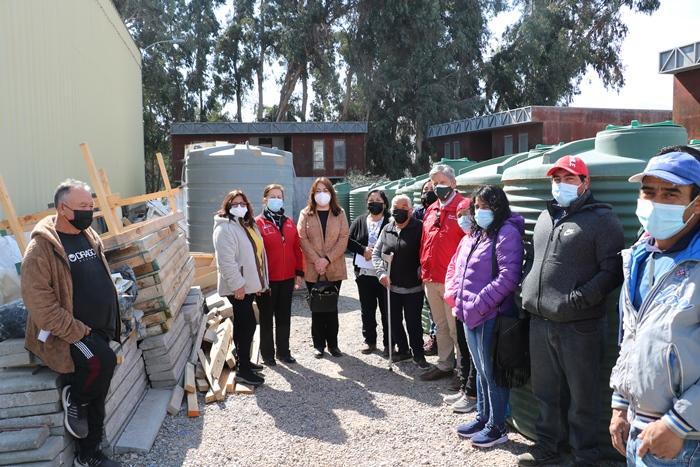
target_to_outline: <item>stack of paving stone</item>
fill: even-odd
[[[145,232],[142,236],[117,247],[109,249],[105,254],[111,269],[127,264],[133,269],[137,279],[138,295],[133,307],[144,312],[140,320],[145,328],[140,330],[139,338],[159,335],[174,328],[175,318],[188,294],[194,279],[195,265],[194,259],[190,257],[185,237],[176,221],[169,225]]]
[[[200,327],[200,323],[204,317],[203,310],[203,298],[199,287],[193,287],[185,300],[181,311],[176,314],[172,322],[172,329],[162,334],[143,339],[138,346],[143,353],[147,375],[153,388],[169,388],[179,384],[192,349],[195,336]]]

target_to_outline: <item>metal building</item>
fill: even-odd
[[[97,167],[105,169],[112,192],[120,192],[124,198],[145,192],[144,168],[141,72],[141,55],[110,0],[74,0],[46,1],[4,0],[0,3],[0,142],[0,170],[18,214],[23,215],[46,209],[59,182],[70,177],[90,182],[78,143],[89,142]],[[0,208],[0,218],[7,217]]]

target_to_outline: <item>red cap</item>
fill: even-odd
[[[546,176],[551,176],[556,170],[561,169],[565,170],[575,175],[582,175],[588,178],[588,171],[587,167],[583,161],[580,157],[576,156],[567,155],[557,160],[553,167],[547,172]]]
[[[464,209],[468,209],[470,205],[471,201],[471,199],[469,198],[465,198],[458,204],[457,209],[457,211]]]

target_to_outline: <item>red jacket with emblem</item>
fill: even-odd
[[[297,274],[303,277],[304,273],[304,260],[300,245],[300,240],[297,228],[292,219],[285,217],[282,227],[284,238],[278,227],[271,221],[261,214],[256,217],[256,222],[260,231],[262,236],[267,257],[269,276],[269,281],[282,281],[294,278]]]
[[[458,191],[449,204],[440,209],[440,202],[436,201],[426,209],[423,222],[423,236],[420,254],[422,281],[427,282],[444,283],[448,266],[464,234],[457,221],[456,211],[459,204],[464,198]],[[439,227],[434,225],[439,215]]]

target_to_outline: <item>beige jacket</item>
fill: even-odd
[[[324,239],[321,223],[317,215],[309,213],[308,208],[304,208],[300,213],[297,227],[299,232],[302,252],[304,253],[306,265],[305,280],[309,282],[317,282],[318,274],[313,264],[317,259],[327,257],[330,261],[325,275],[329,281],[347,280],[347,272],[344,255],[348,243],[349,231],[348,221],[342,208],[340,215],[334,216],[330,211],[326,227],[326,234]]]

